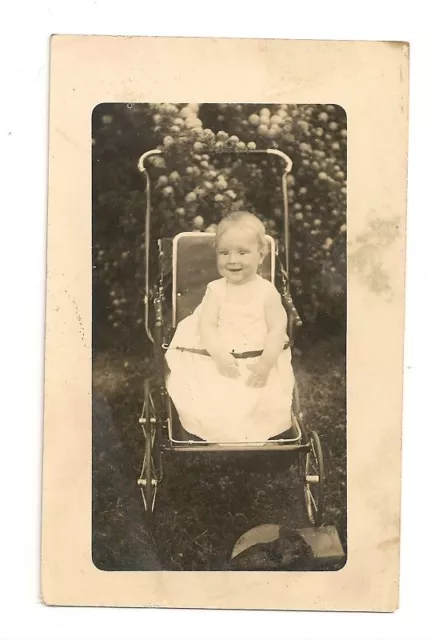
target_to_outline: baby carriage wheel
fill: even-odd
[[[145,400],[142,415],[139,421],[142,428],[145,440],[145,447],[142,468],[140,476],[137,482],[140,488],[144,506],[148,519],[152,517],[154,510],[158,486],[162,479],[163,474],[161,460],[161,452],[154,405],[148,382],[145,382]]]
[[[319,436],[315,431],[311,431],[309,435],[309,451],[300,455],[300,478],[304,484],[304,501],[307,514],[310,524],[316,526],[321,526],[323,521],[324,501],[324,464],[321,444]]]

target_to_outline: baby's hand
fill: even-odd
[[[218,369],[221,374],[229,378],[236,378],[240,376],[240,372],[238,366],[234,357],[226,353],[216,358],[216,364]]]
[[[250,374],[246,382],[247,385],[251,387],[263,387],[266,383],[271,367],[260,361],[254,364],[249,364],[247,368],[250,370]]]

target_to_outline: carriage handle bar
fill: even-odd
[[[286,282],[289,283],[289,219],[287,185],[287,175],[291,172],[293,164],[291,159],[288,155],[276,148],[267,148],[269,149],[241,150],[224,149],[209,151],[209,155],[261,155],[265,154],[278,156],[284,161],[285,165],[282,178],[283,212],[284,220],[285,270]],[[155,342],[148,325],[149,285],[150,234],[151,201],[150,184],[150,177],[147,169],[145,165],[145,161],[152,156],[162,154],[161,149],[153,149],[142,154],[138,162],[138,170],[146,175],[146,206],[145,229],[145,285],[146,289],[145,294],[145,317],[146,333],[153,344]]]

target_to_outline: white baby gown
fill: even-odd
[[[170,370],[166,382],[168,392],[173,401],[184,429],[190,433],[210,442],[262,442],[287,430],[291,425],[291,407],[294,382],[290,348],[283,350],[271,371],[264,387],[250,387],[245,383],[250,373],[247,365],[257,362],[258,358],[235,359],[241,374],[236,380],[220,374],[214,361],[210,356],[179,350],[175,347],[203,349],[199,332],[199,319],[203,301],[192,314],[179,323],[166,355],[166,359]],[[238,353],[257,350],[263,350],[267,334],[267,327],[265,319],[265,304],[267,296],[276,295],[281,305],[280,295],[269,281],[257,275],[254,295],[248,305],[225,299],[227,283],[223,277],[208,284],[206,295],[211,291],[219,297],[219,317],[218,324],[219,338],[229,351]]]

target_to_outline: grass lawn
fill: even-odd
[[[145,365],[141,358],[109,351],[94,354],[93,375],[93,560],[101,570],[224,570],[237,538],[252,527],[265,523],[283,523],[295,527],[307,525],[302,498],[302,489],[296,473],[296,460],[285,454],[248,454],[239,457],[223,454],[211,456],[193,454],[165,457],[164,462],[165,477],[157,498],[155,520],[151,528],[147,528],[141,495],[136,483],[140,471],[143,454],[143,438],[138,421],[142,404],[142,382]],[[324,451],[326,471],[326,502],[325,523],[335,525],[346,550],[346,411],[345,346],[341,338],[332,337],[313,341],[308,338],[300,342],[294,360],[294,368],[299,385],[306,424],[319,433]]]

